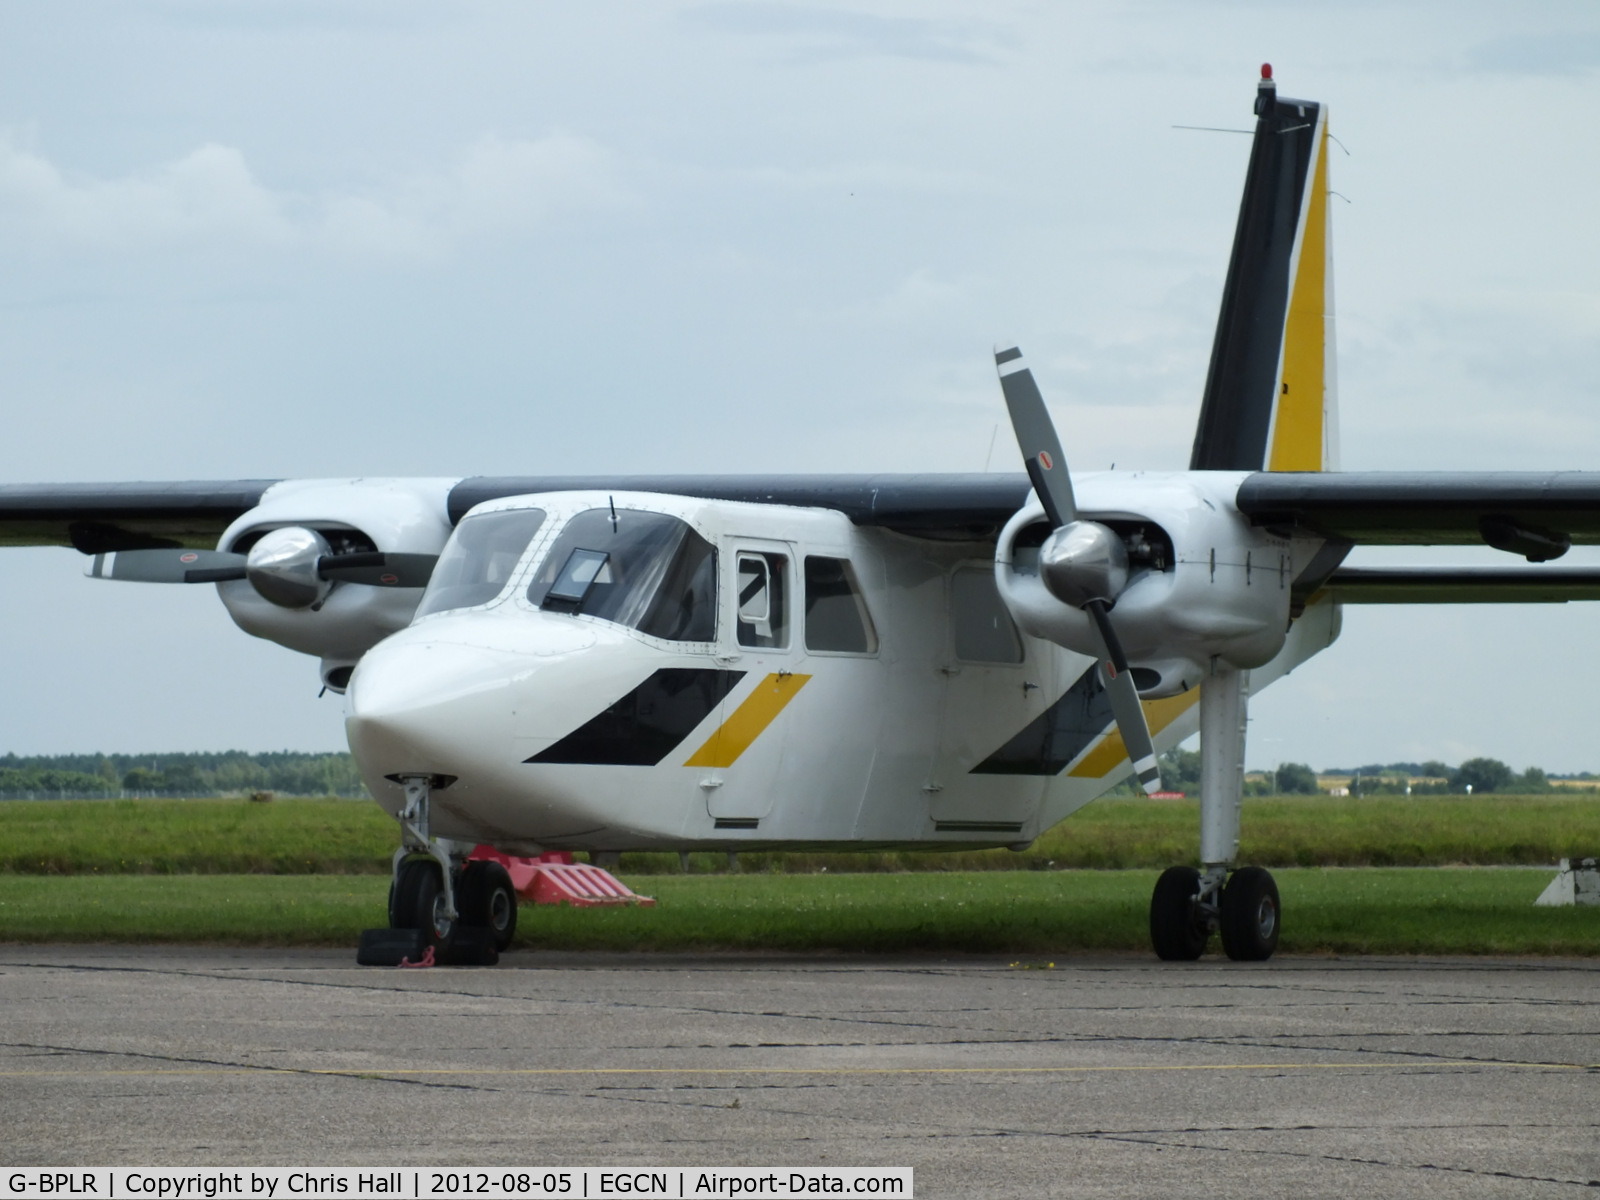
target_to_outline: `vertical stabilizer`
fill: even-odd
[[[1337,436],[1326,107],[1317,103],[1278,97],[1269,64],[1263,66],[1256,102],[1257,123],[1190,466],[1194,470],[1317,471],[1337,468]]]

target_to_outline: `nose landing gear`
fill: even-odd
[[[430,835],[431,789],[451,782],[429,775],[406,775],[399,778],[405,789],[405,804],[399,816],[402,844],[393,857],[388,909],[389,928],[364,930],[357,959],[361,965],[395,965],[420,962],[431,951],[431,962],[460,965],[493,965],[515,934],[517,897],[505,868],[495,863],[465,863],[468,847]]]

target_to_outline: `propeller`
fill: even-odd
[[[1109,527],[1079,517],[1065,455],[1037,385],[1017,346],[996,350],[995,361],[1007,407],[1028,474],[1053,530],[1040,550],[1039,570],[1042,583],[1058,600],[1089,613],[1101,644],[1101,679],[1109,692],[1115,721],[1142,788],[1149,794],[1160,789],[1161,781],[1153,743],[1123,648],[1110,617],[1110,611],[1128,578],[1128,553],[1120,538]]]
[[[271,531],[256,542],[248,554],[176,548],[136,549],[95,555],[85,574],[95,578],[154,583],[215,583],[247,579],[264,598],[285,608],[307,608],[324,598],[335,582],[381,587],[420,588],[427,585],[437,560],[437,555],[381,552],[332,553],[326,540],[312,529],[289,527]]]
[[[94,555],[86,573],[89,577],[133,582],[172,583],[216,582],[245,578],[246,555],[228,552],[172,548],[127,550]]]
[[[438,559],[437,555],[413,553],[379,552],[358,552],[326,555],[318,560],[318,571],[322,579],[373,586],[422,588],[427,585]]]

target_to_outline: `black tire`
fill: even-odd
[[[390,915],[390,928],[420,929],[425,933],[430,943],[436,946],[447,945],[454,931],[454,922],[445,916],[442,881],[438,864],[430,859],[412,859],[403,864],[391,890]]]
[[[1164,871],[1157,881],[1152,895],[1149,918],[1151,942],[1159,958],[1165,961],[1193,961],[1201,956],[1209,939],[1209,930],[1195,903],[1199,893],[1200,874],[1194,867],[1174,866]]]
[[[1263,961],[1271,957],[1277,947],[1281,922],[1281,904],[1275,882],[1267,870],[1257,867],[1245,867],[1235,870],[1223,890],[1220,907],[1220,931],[1223,948],[1229,958],[1238,961]]]
[[[495,949],[502,952],[508,949],[514,937],[518,914],[518,897],[508,872],[499,862],[469,861],[462,873],[457,892],[458,907],[462,923],[467,926],[490,929],[493,934]]]

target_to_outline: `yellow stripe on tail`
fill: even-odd
[[[1319,114],[1314,168],[1308,181],[1299,239],[1292,263],[1291,295],[1286,319],[1267,469],[1271,471],[1319,471],[1336,469],[1336,395],[1334,366],[1334,336],[1328,202],[1328,147],[1327,114],[1325,107]]]

